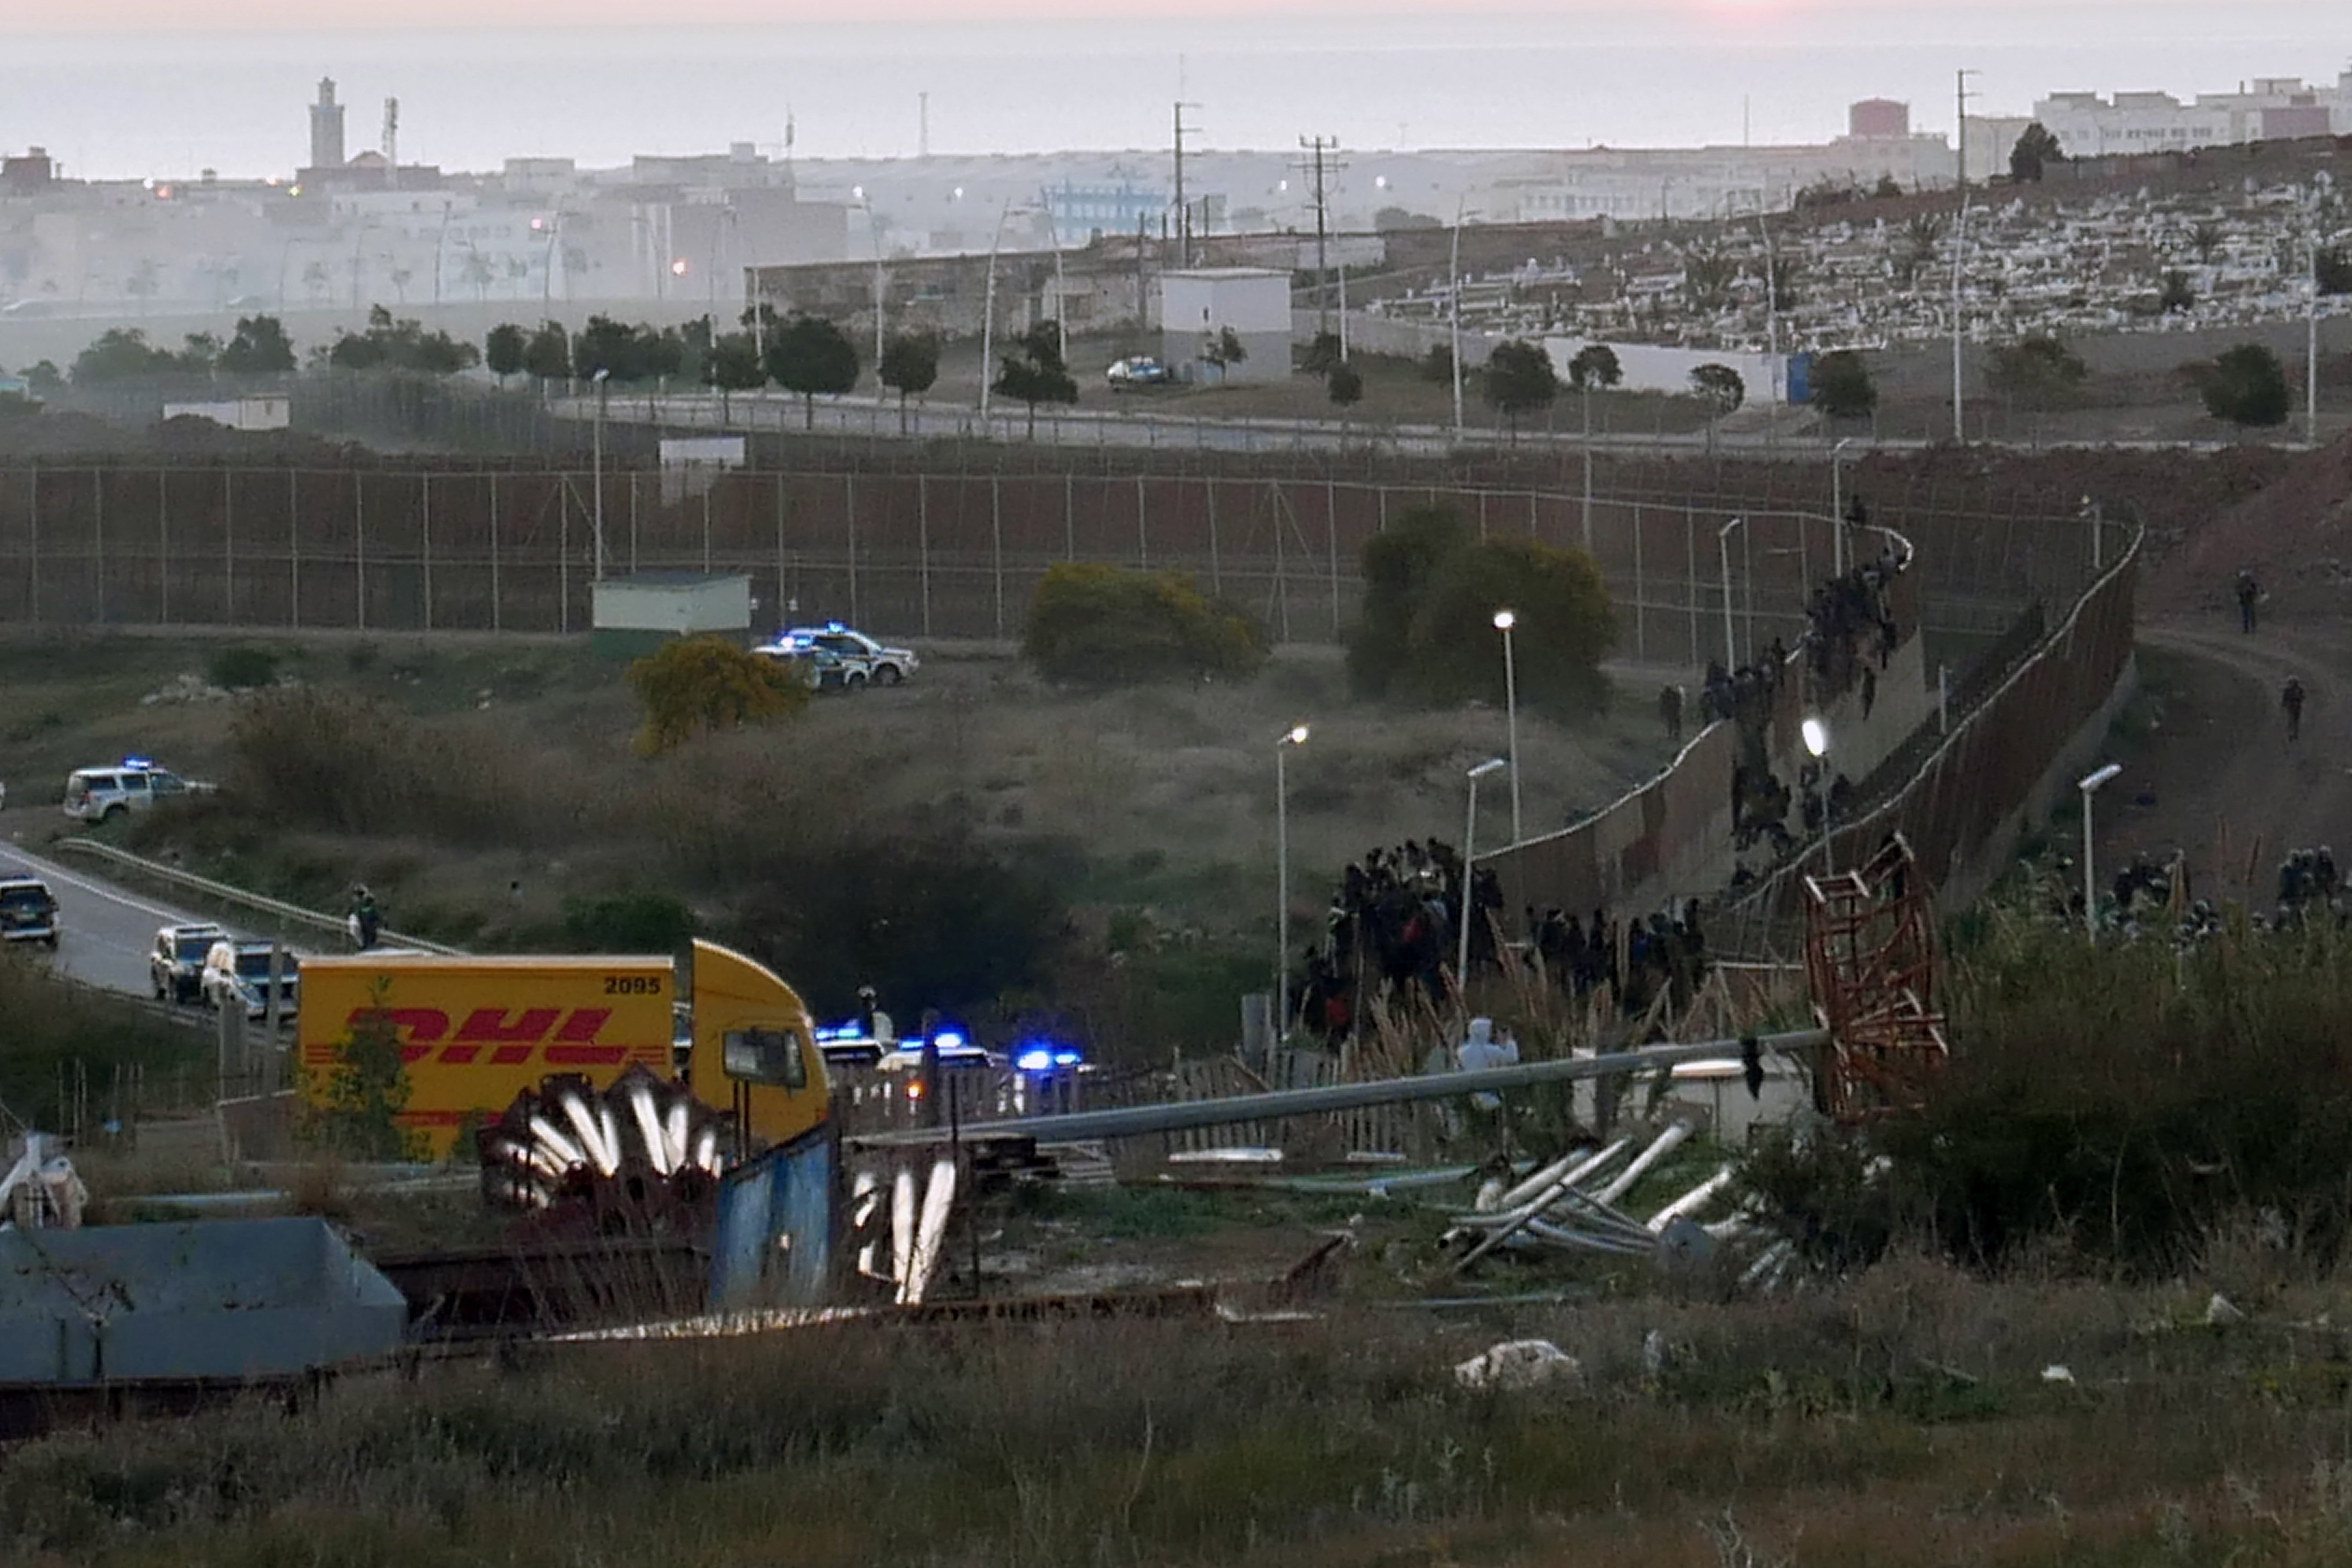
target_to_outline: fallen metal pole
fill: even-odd
[[[1309,1089],[1012,1119],[968,1125],[961,1130],[964,1139],[1036,1137],[1065,1141],[1130,1136],[1292,1116],[1321,1114],[1381,1104],[1461,1098],[1471,1094],[1644,1071],[1740,1054],[1743,1039],[1730,1038],[1469,1071],[1433,1074]],[[1808,1029],[1755,1037],[1759,1055],[1800,1053],[1829,1043],[1828,1030]],[[940,1141],[931,1130],[898,1130],[845,1136],[845,1142],[862,1147],[923,1145]]]
[[[1620,1140],[1566,1171],[1523,1206],[1511,1211],[1496,1228],[1455,1264],[1454,1272],[1458,1275],[1571,1191],[1577,1182],[1612,1160],[1626,1141]]]

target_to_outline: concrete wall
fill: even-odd
[[[1617,343],[1608,345],[1617,356],[1623,377],[1619,390],[1690,395],[1692,372],[1703,364],[1727,364],[1740,375],[1745,384],[1745,405],[1785,401],[1789,355],[1695,349],[1662,345]],[[1542,340],[1557,373],[1564,376],[1569,364],[1591,340],[1553,337]]]

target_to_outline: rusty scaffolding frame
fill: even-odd
[[[1898,832],[1891,835],[1860,866],[1839,873],[1808,874],[1804,879],[1807,914],[1806,966],[1817,1020],[1829,1035],[1816,1079],[1820,1108],[1844,1126],[1917,1110],[1924,1104],[1927,1082],[1949,1058],[1942,1015],[1935,1009],[1936,943],[1931,897],[1907,843]]]

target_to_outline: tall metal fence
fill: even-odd
[[[1736,912],[1742,931],[1788,932],[1802,915],[1802,875],[1829,864],[1853,866],[1895,831],[1906,837],[1931,886],[1947,894],[1967,894],[2007,852],[2001,836],[2013,830],[2069,742],[2109,704],[2131,658],[2141,540],[2137,536],[2028,655],[2015,661],[1986,697],[1963,716],[1896,791],[1776,874],[1742,899]]]
[[[1180,571],[1260,616],[1279,640],[1334,639],[1354,616],[1362,543],[1415,506],[1451,507],[1482,537],[1521,536],[1591,550],[1619,606],[1621,657],[1679,667],[1798,637],[1806,597],[1832,563],[1836,529],[1817,501],[1763,466],[1691,476],[1631,464],[1606,469],[1589,501],[1574,484],[1347,479],[1295,472],[927,470],[916,462],[719,472],[681,494],[680,475],[640,467],[530,468],[424,460],[320,466],[0,463],[0,620],[34,625],[568,632],[587,630],[597,572],[748,573],[768,616],[838,616],[891,635],[1001,638],[1017,636],[1034,584],[1056,562],[1094,562]],[[2030,599],[2071,592],[2087,570],[2086,530],[1928,485],[1881,496],[1877,519],[1903,529],[1920,549],[1925,619],[1938,629],[1992,631]]]

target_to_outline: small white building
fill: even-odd
[[[601,580],[593,584],[592,617],[594,645],[601,653],[636,658],[673,637],[709,634],[748,642],[753,608],[750,575],[648,572]]]
[[[1213,268],[1166,272],[1160,279],[1163,360],[1181,380],[1258,383],[1286,379],[1291,373],[1291,272],[1258,268]],[[1244,357],[1219,368],[1208,353],[1229,328],[1239,341]]]

